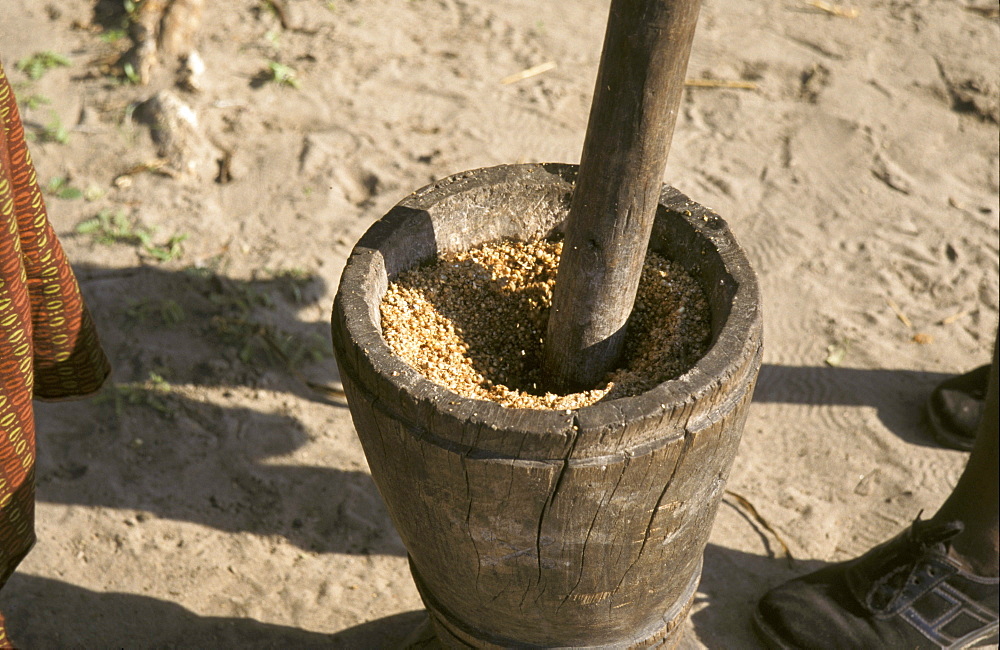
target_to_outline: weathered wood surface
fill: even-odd
[[[566,216],[575,168],[563,165],[521,165],[481,170],[443,180],[408,197],[363,237],[346,263],[332,321],[335,350],[351,411],[375,481],[409,553],[413,573],[442,641],[456,646],[642,646],[670,636],[685,616],[699,578],[701,557],[738,443],[760,362],[761,325],[757,285],[746,259],[721,219],[672,189],[664,189],[651,245],[685,266],[706,288],[713,315],[713,347],[688,373],[639,396],[605,402],[569,412],[507,409],[493,403],[463,398],[428,381],[390,353],[381,335],[377,308],[390,275],[445,250],[464,249],[501,236],[527,239],[551,233]]]
[[[562,389],[591,388],[617,365],[623,346],[627,321],[632,310],[664,174],[701,0],[613,0],[581,159],[579,175],[566,227],[566,239],[559,267],[545,347],[545,375],[550,386]]]

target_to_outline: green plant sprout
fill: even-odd
[[[47,105],[51,104],[51,100],[43,95],[33,94],[25,97],[23,103],[26,108],[32,110],[44,105]]]
[[[103,188],[96,184],[92,184],[87,186],[83,193],[83,196],[86,201],[90,202],[98,200],[102,198],[106,195],[107,191]]]
[[[61,120],[55,112],[53,112],[50,122],[43,127],[27,133],[26,136],[29,140],[44,143],[55,142],[53,143],[64,144],[68,143],[70,136],[70,131],[62,124]]]
[[[125,312],[130,318],[144,323],[154,321],[163,326],[173,326],[182,323],[186,318],[186,313],[182,306],[174,300],[170,299],[155,300],[148,299],[130,303]]]
[[[183,249],[182,244],[189,236],[185,233],[172,235],[164,244],[153,244],[149,236],[141,237],[143,247],[146,253],[158,261],[165,262],[176,260],[183,256]]]
[[[106,43],[116,43],[127,37],[126,29],[120,28],[105,29],[99,36],[100,40]]]
[[[296,89],[300,89],[300,82],[296,76],[296,71],[289,66],[272,61],[269,61],[267,65],[271,76],[269,80],[280,85],[286,85]]]
[[[127,406],[143,406],[151,408],[163,415],[172,416],[176,410],[168,401],[171,391],[171,386],[162,376],[156,373],[150,372],[147,380],[143,382],[113,383],[110,387],[95,398],[95,404],[113,403],[116,416],[121,416],[125,411]]]
[[[65,177],[58,176],[50,179],[48,183],[45,187],[45,192],[58,198],[66,200],[71,200],[80,198],[84,196],[83,191],[77,188],[71,186],[69,180]]]
[[[16,62],[15,67],[26,74],[31,80],[36,81],[42,78],[47,71],[59,67],[67,67],[71,65],[71,60],[60,54],[50,51],[37,52]]]
[[[135,85],[139,85],[141,81],[139,74],[131,62],[125,62],[122,67],[122,72],[128,83]]]
[[[13,87],[18,105],[27,110],[33,110],[45,105],[51,104],[51,99],[43,95],[31,92],[30,91],[32,85],[30,81],[13,84]]]

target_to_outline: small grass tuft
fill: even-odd
[[[284,366],[288,369],[294,369],[305,363],[320,361],[329,356],[327,343],[323,337],[313,334],[303,338],[253,318],[217,315],[210,320],[215,333],[222,341],[236,349],[239,360],[248,365],[266,364]]]
[[[140,245],[153,234],[143,227],[137,225],[121,210],[104,209],[93,217],[84,221],[77,225],[76,232],[82,235],[90,235],[95,242],[104,245],[119,244]]]
[[[303,268],[296,268],[276,270],[265,269],[265,273],[276,285],[278,290],[285,295],[288,299],[297,304],[301,304],[305,303],[303,290],[314,280],[314,276],[310,272]]]
[[[171,417],[175,414],[176,409],[169,399],[172,388],[165,378],[156,373],[150,372],[146,381],[140,382],[114,383],[94,399],[96,404],[109,403],[113,404],[116,416],[121,416],[128,407],[142,406],[150,408],[163,415]]]
[[[169,327],[178,325],[186,320],[186,314],[184,308],[173,299],[146,299],[130,303],[125,313],[132,319],[144,323],[152,322],[159,325]]]
[[[293,373],[303,364],[318,361],[330,356],[329,346],[323,337],[315,335],[302,336],[290,333],[269,322],[267,312],[275,310],[276,304],[272,291],[261,291],[251,285],[236,283],[214,276],[215,287],[208,295],[209,300],[215,305],[217,310],[210,321],[213,334],[236,351],[239,360],[248,365],[273,365],[282,366]],[[309,282],[313,279],[304,271],[294,269],[277,273],[269,273],[277,282],[274,288],[282,292],[291,287]]]
[[[36,81],[42,78],[49,70],[60,67],[67,67],[71,65],[71,61],[63,55],[50,51],[44,51],[35,53],[16,62],[15,67],[26,74],[31,80]]]
[[[175,261],[183,256],[182,244],[189,236],[183,233],[173,235],[164,243],[155,243],[153,239],[155,230],[142,225],[131,219],[121,210],[114,211],[106,209],[77,225],[76,234],[89,235],[96,243],[105,245],[120,244],[135,246],[144,254],[160,262]]]

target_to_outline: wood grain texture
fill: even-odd
[[[644,261],[677,114],[701,0],[613,0],[611,8],[575,193],[566,226],[566,238],[557,278],[545,347],[545,374],[551,387],[566,390],[591,388],[618,364]]]
[[[408,551],[414,576],[442,641],[456,647],[646,645],[670,637],[686,613],[700,574],[701,558],[737,447],[760,362],[761,328],[757,283],[743,253],[720,218],[670,188],[663,189],[651,246],[682,264],[705,288],[713,315],[713,346],[690,371],[643,394],[569,411],[514,409],[462,397],[427,380],[390,353],[379,332],[378,305],[391,275],[443,251],[470,247],[499,236],[531,238],[552,233],[566,217],[575,168],[561,164],[496,167],[450,178],[410,195],[362,238],[345,267],[332,318],[335,352],[354,421],[374,479]]]

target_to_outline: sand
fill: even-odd
[[[523,161],[578,162],[606,20],[607,0],[566,3],[519,0],[286,0],[286,26],[258,0],[208,3],[194,41],[205,67],[198,94],[176,89],[148,108],[151,115],[174,116],[173,142],[156,142],[133,106],[172,86],[174,64],[158,66],[148,87],[108,81],[99,70],[116,49],[90,27],[118,2],[83,0],[49,3],[0,0],[0,55],[13,82],[29,81],[13,64],[39,50],[59,52],[72,62],[19,89],[29,129],[64,126],[68,141],[35,142],[32,151],[43,185],[61,177],[84,196],[55,191],[47,196],[51,217],[76,269],[115,367],[114,386],[100,400],[38,405],[38,544],[0,595],[11,633],[23,646],[392,647],[420,621],[420,604],[401,545],[374,488],[342,397],[328,339],[330,308],[344,261],[361,232],[405,195],[428,182],[466,169]],[[998,152],[1000,29],[994,2],[921,0],[855,3],[856,18],[835,15],[796,0],[705,0],[695,40],[688,77],[739,82],[736,87],[689,87],[684,94],[665,180],[726,218],[760,276],[765,322],[764,364],[728,489],[749,501],[789,547],[795,561],[731,494],[723,500],[706,554],[705,571],[684,642],[690,647],[754,647],[749,615],[760,593],[793,575],[860,553],[940,505],[961,471],[967,455],[939,448],[923,427],[921,406],[936,381],[987,362],[998,322]],[[150,248],[133,238],[105,244],[77,227],[104,210],[149,231]],[[505,77],[550,61],[555,68],[505,85]],[[271,62],[292,68],[297,86],[275,82]]]

